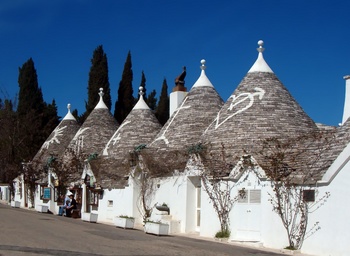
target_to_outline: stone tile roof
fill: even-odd
[[[108,180],[108,176],[115,179],[119,177],[123,177],[129,173],[130,169],[129,165],[130,153],[138,146],[142,144],[146,145],[153,139],[160,130],[161,126],[154,114],[148,107],[141,96],[138,102],[117,130],[106,144],[103,151],[102,156],[99,160],[101,165],[103,165],[102,172],[100,172],[100,180]],[[104,182],[106,186],[108,182]]]
[[[314,170],[313,176],[316,181],[320,181],[330,166],[350,142],[350,120],[348,120],[341,126],[337,127],[333,127],[333,130],[328,129],[329,136],[329,140],[324,141],[322,147],[323,145],[323,150],[322,157],[315,167]],[[319,141],[315,141],[315,144],[320,143]]]
[[[85,121],[69,144],[68,148],[74,150],[80,154],[82,154],[87,157],[91,154],[95,153],[100,154],[108,141],[119,126],[117,122],[108,109],[104,108],[95,108],[90,114]]]
[[[32,161],[36,168],[42,169],[48,164],[48,159],[52,156],[59,159],[62,158],[64,152],[66,148],[78,130],[79,130],[80,126],[70,112],[70,104],[68,104],[68,113],[49,136],[35,156]]]
[[[210,143],[214,149],[221,149],[221,145],[224,144],[231,161],[235,162],[242,156],[244,152],[248,154],[255,151],[261,140],[272,137],[276,137],[280,138],[297,136],[297,135],[318,130],[317,126],[309,116],[304,111],[268,66],[262,56],[262,44],[259,40],[259,55],[257,60],[221,109],[217,115],[215,120],[210,124],[201,137],[201,141],[205,144]]]
[[[174,149],[183,149],[197,143],[202,133],[215,117],[217,113],[223,105],[223,101],[215,89],[206,77],[204,72],[204,68],[202,66],[202,74],[198,80],[206,83],[200,85],[197,81],[188,93],[179,107],[175,111],[149,146],[149,147],[161,149],[167,148]]]
[[[100,101],[92,111],[78,131],[69,144],[65,152],[64,158],[64,162],[66,166],[73,161],[73,157],[71,152],[73,152],[79,160],[82,167],[84,165],[83,161],[88,159],[92,154],[100,154],[109,140],[117,129],[119,125],[106,106],[103,102],[102,98],[103,94],[101,90],[100,95]],[[71,176],[72,182],[79,180],[82,174],[83,170],[81,170],[81,173],[76,173]]]
[[[317,126],[298,104],[278,79],[274,73],[259,72],[248,73],[217,115],[215,120],[208,126],[202,137],[202,141],[220,145],[224,143],[231,152],[240,157],[242,150],[250,151],[260,139],[274,137],[295,136],[301,133],[317,130]]]

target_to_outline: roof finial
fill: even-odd
[[[144,95],[143,88],[141,85],[139,88],[139,95],[142,96]]]
[[[206,68],[205,63],[206,63],[205,59],[202,59],[201,61],[201,65],[202,64],[200,68],[202,69],[200,70],[205,70]]]
[[[69,103],[68,102],[67,107],[68,111],[66,115],[62,120],[72,120],[76,121],[75,117],[72,115],[71,110],[71,104]]]
[[[99,101],[95,108],[108,108],[105,104],[103,100],[104,93],[103,92],[103,88],[99,88],[99,93],[98,93],[100,97]]]
[[[140,96],[138,101],[134,107],[133,109],[148,109],[149,111],[149,108],[147,104],[144,100],[143,96],[144,94],[144,90],[143,92],[144,87],[142,86],[140,86],[139,89],[139,94]]]
[[[263,48],[264,43],[263,40],[259,40],[258,43],[259,47],[257,48],[258,54],[258,58],[248,72],[248,73],[257,72],[264,72],[273,73],[273,72],[264,59],[263,54],[263,50],[264,52],[265,48]]]
[[[257,48],[257,50],[260,54],[261,53],[266,49],[264,48],[263,47],[264,43],[263,40],[259,40],[258,42],[259,48]]]
[[[99,88],[99,92],[100,90],[99,95],[101,98],[104,96],[103,89],[104,88]]]

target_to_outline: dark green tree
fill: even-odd
[[[38,82],[37,75],[32,58],[30,58],[27,62],[23,64],[22,68],[19,68],[19,79],[18,77],[19,91],[17,111],[19,116],[25,116],[30,110],[34,110],[38,114],[42,114],[44,109],[44,102],[41,88],[39,87]]]
[[[127,56],[122,75],[122,78],[119,84],[118,93],[118,98],[115,104],[115,107],[114,116],[120,125],[126,117],[130,112],[132,109],[134,105],[134,101],[132,84],[133,76],[131,56],[130,50]]]
[[[44,113],[42,123],[43,131],[45,139],[46,140],[47,138],[56,127],[59,123],[59,121],[60,117],[58,117],[57,106],[55,100],[53,100],[51,104],[49,104],[45,103]]]
[[[156,112],[156,116],[159,121],[161,125],[164,125],[169,118],[169,98],[167,90],[168,88],[166,79],[164,78],[161,92],[158,105]]]
[[[156,90],[152,90],[152,91],[145,100],[150,109],[154,111],[156,110],[157,106]]]
[[[47,132],[42,132],[45,125],[45,118],[46,104],[43,99],[42,91],[38,84],[37,74],[32,57],[19,68],[19,76],[18,80],[19,88],[17,112],[17,121],[19,125],[18,136],[22,142],[19,153],[19,157],[26,161],[30,161],[34,156],[46,139]]]
[[[13,109],[13,104],[11,100],[5,99],[2,104],[0,111],[0,173],[0,182],[7,183],[14,179],[17,175],[21,167],[18,164],[18,159],[16,159],[16,151],[18,150],[17,123],[17,117],[15,112]]]
[[[93,52],[93,56],[91,60],[91,66],[89,74],[88,88],[88,100],[85,104],[86,109],[85,113],[81,116],[79,121],[83,122],[95,107],[99,101],[99,89],[103,88],[104,95],[103,100],[110,111],[112,103],[111,101],[110,88],[108,72],[108,63],[106,54],[103,49],[103,45],[99,45]]]
[[[22,165],[22,163],[29,163],[33,158],[52,131],[57,126],[58,122],[57,109],[54,99],[50,105],[43,101],[43,95],[41,89],[38,85],[37,75],[33,60],[30,58],[19,70],[19,76],[18,80],[19,86],[18,103],[17,110],[12,131],[14,138],[12,141],[13,144],[7,149],[12,151],[12,158],[16,167],[19,168],[17,174],[24,172],[24,182],[28,185],[30,196],[34,201],[35,179],[39,175],[39,171],[31,168],[22,169],[23,166],[29,166],[28,164]],[[17,173],[10,169],[12,172],[8,177],[13,177]]]

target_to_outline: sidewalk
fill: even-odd
[[[244,242],[234,241],[227,239],[221,239],[205,237],[200,236],[199,233],[191,233],[187,234],[179,233],[175,233],[177,234],[172,234],[170,235],[187,237],[197,239],[214,242],[229,244],[236,246],[238,246],[248,248],[258,249],[267,252],[283,254],[287,255],[306,256],[314,256],[316,255],[304,254],[299,251],[293,251],[285,249],[275,249],[264,247],[262,243],[260,242]]]

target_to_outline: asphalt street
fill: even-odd
[[[192,237],[180,235],[161,236],[157,236],[146,234],[141,230],[136,229],[130,230],[121,229],[110,225],[91,223],[85,222],[79,219],[74,219],[45,213],[41,213],[31,210],[17,208],[13,208],[4,204],[0,204],[0,255],[6,256],[9,255],[80,255],[84,256],[111,255],[194,255],[204,256],[209,255],[254,256],[282,255],[271,251],[239,246],[228,243],[217,242],[209,239],[197,239]]]

